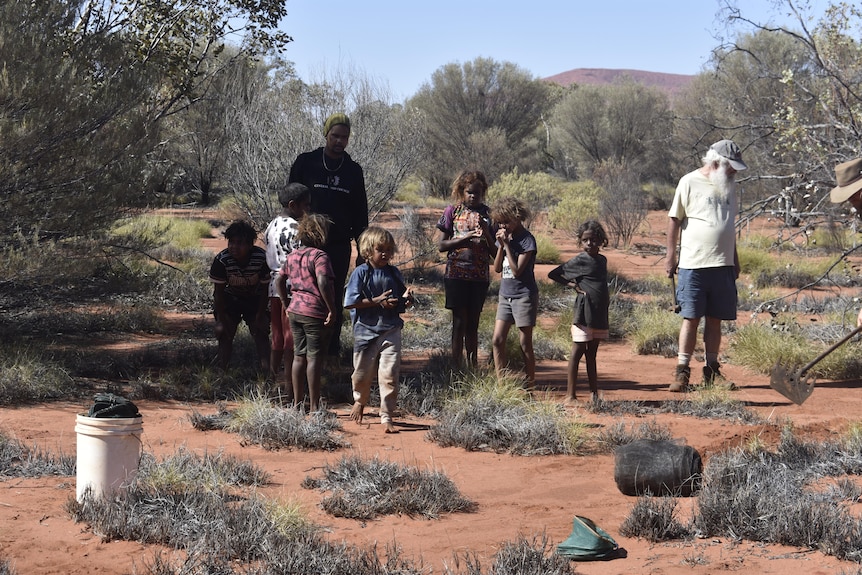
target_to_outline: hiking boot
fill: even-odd
[[[733,382],[725,378],[720,372],[720,366],[717,362],[716,363],[708,364],[703,367],[703,378],[702,382],[705,387],[713,387],[720,389],[731,391],[738,389]]]
[[[689,383],[691,370],[689,366],[681,365],[677,365],[675,370],[674,381],[669,387],[669,391],[674,392],[682,392],[689,391],[690,387]]]

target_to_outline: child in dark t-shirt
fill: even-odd
[[[535,278],[534,269],[537,246],[535,238],[523,224],[530,218],[530,210],[517,198],[501,198],[490,211],[493,221],[500,226],[496,233],[498,246],[494,262],[494,270],[502,275],[500,285],[495,326],[492,338],[493,354],[496,371],[499,376],[506,367],[506,342],[510,328],[513,324],[518,328],[519,342],[523,358],[527,389],[533,389],[535,379],[535,357],[533,347],[533,330],[536,324],[538,308],[538,288]]]
[[[568,366],[568,377],[566,403],[571,405],[577,403],[575,390],[580,359],[585,357],[591,399],[594,403],[598,398],[596,357],[600,341],[609,337],[609,297],[607,259],[599,253],[600,248],[608,245],[608,238],[601,224],[594,220],[589,220],[579,227],[577,235],[579,244],[585,250],[564,264],[549,272],[548,277],[554,281],[574,288],[577,292],[571,329],[573,344]]]

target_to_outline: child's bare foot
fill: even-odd
[[[394,424],[390,421],[391,422],[386,422],[384,425],[384,433],[388,434],[392,434],[399,433],[399,430],[395,428]]]
[[[576,396],[570,396],[572,397],[567,397],[564,402],[564,406],[569,407],[575,407],[580,405],[580,403]]]
[[[354,421],[361,424],[362,422],[364,411],[364,405],[357,402],[353,406],[350,413],[349,418]]]

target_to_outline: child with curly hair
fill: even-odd
[[[537,245],[535,238],[524,226],[524,222],[530,218],[530,211],[519,199],[507,197],[499,200],[492,209],[490,216],[499,227],[496,234],[498,246],[494,262],[494,270],[501,275],[495,326],[492,338],[493,356],[498,377],[506,367],[506,342],[510,328],[513,324],[519,329],[519,343],[523,357],[527,388],[532,389],[535,382],[535,357],[533,347],[533,329],[536,325],[538,309],[538,288],[534,273]]]
[[[573,342],[568,368],[566,404],[573,405],[577,403],[576,386],[579,363],[583,356],[585,360],[591,401],[596,402],[598,397],[596,356],[600,341],[609,337],[609,298],[607,258],[599,253],[600,249],[608,245],[608,237],[600,223],[595,220],[588,220],[579,226],[577,233],[578,243],[584,251],[560,266],[549,272],[548,276],[551,280],[575,289],[577,293],[575,303],[571,330]]]
[[[234,339],[240,322],[245,321],[254,340],[258,355],[259,367],[264,372],[269,371],[269,319],[266,312],[267,294],[270,272],[263,249],[254,245],[258,233],[250,222],[239,220],[230,224],[224,232],[228,246],[216,255],[211,265],[209,277],[214,286],[213,301],[215,321],[215,332],[218,342],[218,362],[221,369],[227,370],[232,355]]]
[[[465,353],[467,366],[476,367],[478,363],[478,332],[480,316],[490,285],[489,264],[497,252],[488,207],[484,202],[488,187],[487,181],[483,172],[466,170],[458,175],[452,185],[452,204],[446,207],[436,226],[438,230],[437,241],[439,251],[447,253],[446,267],[444,275],[445,307],[452,311],[452,335],[451,352],[453,361],[460,366],[463,362]]]
[[[319,407],[323,361],[336,311],[334,281],[334,274],[329,256],[322,249],[326,243],[329,227],[329,220],[321,214],[308,214],[300,220],[297,231],[297,238],[302,245],[288,255],[277,282],[279,296],[287,310],[294,341],[294,357],[292,365],[292,379],[295,404],[302,406],[305,396],[305,385],[307,380],[310,411],[317,411]],[[291,284],[290,295],[287,291],[288,276]]]

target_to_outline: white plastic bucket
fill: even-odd
[[[86,488],[90,487],[94,496],[102,496],[125,486],[137,471],[141,453],[142,417],[130,418],[95,418],[77,414],[75,430],[77,434],[76,493],[77,501],[81,501]]]

